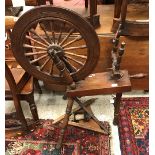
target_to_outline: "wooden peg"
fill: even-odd
[[[122,56],[124,53],[125,49],[125,45],[126,45],[124,41],[123,43],[122,41],[121,46],[119,49],[119,53],[118,51],[119,56]]]

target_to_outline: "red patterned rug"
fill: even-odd
[[[120,110],[119,129],[120,141],[121,145],[121,149],[122,155],[149,155],[149,98],[145,98],[143,97],[141,98],[127,98],[122,100],[121,108]]]
[[[60,131],[59,127],[53,126],[52,125],[51,120],[42,120],[42,124],[39,128],[32,132],[27,135],[16,138],[6,139],[6,155],[110,155],[110,138],[106,135],[91,131],[71,126],[68,127],[66,132],[65,135],[65,142],[60,152],[56,152],[55,145],[58,140],[59,132]],[[104,124],[106,128],[110,130],[109,124],[106,121]]]

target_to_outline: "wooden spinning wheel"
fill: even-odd
[[[28,73],[32,75],[38,79],[42,80],[50,84],[62,84],[70,86],[66,93],[68,101],[65,114],[63,117],[63,121],[61,125],[61,130],[59,139],[55,151],[60,151],[62,144],[65,131],[66,127],[67,127],[72,110],[73,103],[75,100],[83,111],[98,124],[105,134],[110,134],[109,132],[103,125],[85,106],[85,104],[80,101],[79,97],[85,96],[106,94],[111,93],[117,93],[116,97],[115,108],[115,115],[118,119],[118,114],[120,101],[123,91],[129,91],[131,87],[127,72],[124,72],[124,78],[121,76],[119,80],[113,79],[111,77],[111,72],[105,73],[97,74],[90,78],[86,78],[93,70],[97,63],[99,56],[100,49],[98,37],[93,28],[86,20],[77,14],[69,10],[63,8],[48,6],[40,6],[42,7],[37,7],[27,12],[20,17],[13,28],[11,41],[12,48],[14,55],[18,62]],[[113,55],[114,62],[113,68],[118,71],[124,49],[123,44],[121,47],[121,52],[119,56],[119,63],[118,61],[117,52],[117,48],[115,44]],[[117,37],[116,36],[116,40],[119,41]],[[74,83],[79,81],[76,85]]]
[[[13,30],[12,35],[12,49],[15,57],[21,66],[28,72],[35,77],[41,80],[51,83],[66,84],[61,72],[57,69],[56,65],[53,60],[55,56],[59,58],[63,63],[70,74],[74,81],[78,81],[83,79],[91,73],[96,65],[99,57],[99,43],[98,38],[92,26],[83,18],[77,14],[73,12],[63,8],[48,6],[40,6],[42,7],[37,7],[29,11],[22,15],[16,23]]]

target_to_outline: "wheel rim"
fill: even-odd
[[[85,74],[85,71],[90,73],[96,64],[97,60],[99,56],[99,45],[98,40],[96,35],[93,31],[91,25],[84,21],[82,17],[78,16],[86,25],[86,29],[88,26],[91,30],[93,38],[89,38],[88,39],[89,35],[85,34],[83,28],[81,32],[80,24],[75,23],[75,19],[74,19],[77,15],[74,13],[65,9],[59,8],[54,7],[50,7],[51,10],[49,11],[49,7],[41,7],[31,10],[22,16],[21,20],[17,21],[13,30],[13,40],[12,44],[13,52],[15,56],[23,68],[27,70],[29,73],[42,80],[48,80],[51,82],[64,84],[65,83],[63,78],[53,62],[52,57],[50,54],[50,50],[54,50],[62,61],[63,61],[70,73],[74,80],[77,81],[81,80],[89,74]],[[60,12],[63,13],[67,13],[71,14],[70,19],[63,14],[66,17],[56,14]],[[34,15],[35,13],[42,12],[42,9],[47,10],[46,15]],[[90,43],[90,39],[94,40],[96,44],[97,48],[92,49],[92,43]],[[32,20],[26,21],[27,15],[33,12]],[[24,19],[26,24],[25,26],[20,27],[21,23],[24,23]],[[91,63],[93,57],[94,59],[93,66]],[[17,37],[17,40],[14,38]],[[53,13],[52,10],[54,8]],[[16,31],[20,30],[20,32]]]

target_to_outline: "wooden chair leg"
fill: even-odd
[[[38,125],[39,121],[39,120],[37,108],[35,103],[33,94],[30,94],[30,95],[26,97],[26,100],[29,104],[32,115],[32,116],[34,120]]]
[[[118,125],[118,118],[119,114],[120,106],[122,95],[122,93],[117,93],[116,96],[114,103],[114,118],[113,123],[114,125]]]
[[[22,127],[25,132],[28,132],[29,131],[28,127],[27,122],[23,113],[23,111],[19,100],[17,96],[13,96],[14,103],[16,111],[17,117],[21,122],[22,123]]]
[[[90,15],[91,17],[95,15],[96,13],[97,15],[97,0],[90,0]]]
[[[50,0],[50,4],[53,5],[53,0]]]
[[[88,8],[88,0],[85,0],[85,8]]]
[[[65,131],[67,127],[69,119],[71,113],[74,100],[72,98],[68,98],[68,105],[67,103],[66,113],[64,117],[62,126],[61,127],[60,136],[58,142],[56,146],[56,149],[60,149],[62,145],[63,140]]]
[[[115,0],[115,4],[114,13],[114,18],[120,18],[121,11],[122,1],[123,0]]]

